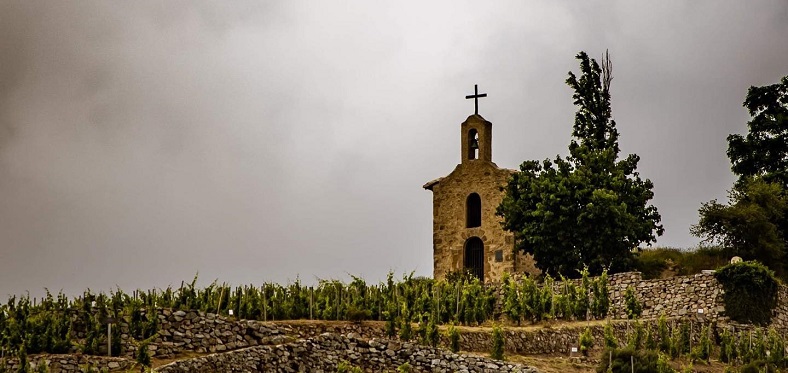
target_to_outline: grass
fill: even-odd
[[[636,262],[636,269],[642,273],[645,279],[663,278],[678,275],[688,275],[700,273],[703,270],[716,269],[729,263],[729,257],[722,248],[716,247],[702,247],[692,250],[684,250],[675,248],[663,247],[658,248],[644,249],[638,254]]]

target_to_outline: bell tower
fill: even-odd
[[[478,94],[478,85],[474,85],[474,95],[466,95],[466,99],[474,99],[475,113],[470,116],[461,125],[461,163],[465,164],[466,162],[479,160],[492,162],[492,152],[491,148],[492,142],[492,125],[478,114],[478,98],[488,97],[486,93]]]
[[[461,163],[480,161],[492,162],[492,124],[479,115],[475,114],[468,117],[461,125]]]

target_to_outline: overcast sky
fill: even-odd
[[[574,55],[582,49],[597,59],[609,48],[613,62],[612,105],[621,136],[621,152],[640,154],[639,173],[655,182],[655,200],[666,230],[657,245],[690,248],[699,243],[688,231],[702,202],[724,197],[734,178],[726,154],[726,135],[746,131],[747,114],[742,105],[748,86],[774,83],[788,73],[788,1],[574,1],[514,2],[243,1],[0,1],[0,296],[47,288],[69,292],[118,286],[125,289],[175,286],[199,273],[203,283],[216,279],[236,284],[323,278],[346,278],[349,273],[377,282],[390,270],[432,276],[432,194],[420,188],[426,181],[448,174],[459,161],[459,124],[473,112],[473,103],[463,98],[477,85],[490,96],[480,101],[480,114],[493,123],[493,159],[500,167],[515,168],[524,160],[566,155],[574,113],[570,90],[564,83],[568,70],[579,71]]]

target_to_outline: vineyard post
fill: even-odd
[[[689,346],[690,354],[692,351],[692,347],[693,329],[694,324],[691,320],[690,322],[690,326],[689,339]]]
[[[267,301],[266,296],[265,285],[264,285],[260,288],[262,289],[263,307],[263,315],[264,321],[267,321]]]
[[[394,299],[397,310],[397,316],[400,317],[401,317],[401,309],[400,305],[398,301],[398,287],[395,287],[394,292]]]
[[[220,313],[221,302],[222,302],[224,290],[224,283],[221,289],[220,296],[218,301],[216,314],[219,315]]]
[[[340,301],[341,291],[338,284],[337,285],[336,290],[337,288],[336,296],[337,294],[336,301],[336,320],[339,320],[339,311]]]
[[[112,343],[111,332],[112,328],[111,327],[112,323],[110,322],[108,322],[108,330],[107,334],[108,342],[108,357],[112,357],[111,346],[112,348]]]
[[[459,312],[460,292],[460,282],[458,282],[457,287],[456,306],[455,320],[459,321]]]
[[[310,286],[310,295],[309,306],[310,320],[314,319],[313,318],[313,288],[314,287]]]
[[[631,357],[631,371],[632,373],[636,372],[634,370],[634,354],[629,356]]]
[[[437,287],[436,294],[437,292],[437,298],[436,296],[437,301],[436,314],[434,317],[434,319],[436,319],[440,318],[440,308],[441,304],[440,291],[440,287]]]

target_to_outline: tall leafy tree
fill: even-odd
[[[513,175],[505,189],[506,194],[497,212],[503,219],[503,227],[515,234],[517,249],[533,255],[539,268],[553,275],[560,274],[569,277],[579,277],[584,263],[592,274],[600,274],[606,266],[613,272],[631,269],[633,256],[632,249],[643,243],[651,244],[663,231],[658,210],[648,202],[653,198],[653,183],[647,179],[643,180],[636,171],[639,158],[635,153],[619,160],[618,134],[610,105],[611,62],[607,53],[601,66],[583,51],[575,57],[580,61],[580,77],[571,72],[566,82],[574,91],[573,97],[577,110],[567,157],[539,162],[532,160],[523,162],[519,171]]]
[[[788,271],[785,263],[788,233],[788,75],[779,83],[766,86],[749,88],[744,104],[752,117],[748,124],[748,132],[745,136],[734,134],[728,136],[729,147],[727,153],[732,165],[732,170],[739,178],[730,192],[728,204],[721,204],[714,200],[703,204],[699,210],[700,221],[691,228],[691,232],[706,242],[720,244],[732,255],[737,255],[749,260],[759,260],[773,270],[781,277],[786,278]]]
[[[729,144],[727,154],[732,164],[732,171],[740,177],[740,181],[744,178],[761,176],[768,182],[779,182],[784,188],[788,188],[788,76],[784,76],[779,83],[761,87],[750,87],[744,103],[752,118],[748,123],[748,133],[744,136],[737,134],[729,135],[727,139]]]

